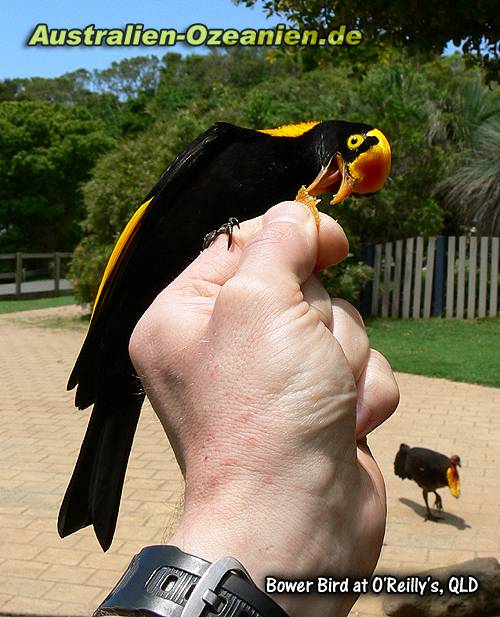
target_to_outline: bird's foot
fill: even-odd
[[[217,230],[211,232],[207,234],[204,238],[202,246],[202,251],[209,247],[218,236],[222,234],[228,234],[228,251],[231,246],[232,242],[233,227],[241,228],[239,222],[236,218],[232,217],[223,225]]]
[[[437,522],[442,519],[441,518],[441,517],[434,515],[431,513],[426,514],[426,515],[424,520],[427,521],[428,520],[432,521]]]
[[[435,504],[435,508],[440,512],[443,511],[442,501],[440,500],[436,500]]]

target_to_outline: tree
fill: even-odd
[[[481,235],[500,235],[500,90],[485,89],[480,76],[477,72],[466,76],[450,90],[449,96],[454,98],[455,108],[452,129],[464,147],[457,150],[452,149],[452,162],[449,174],[436,185],[435,193],[466,229],[476,228]]]
[[[500,58],[500,14],[496,0],[485,0],[479,3],[468,0],[443,0],[439,3],[432,0],[399,0],[367,2],[363,0],[262,0],[262,6],[268,15],[279,15],[302,28],[318,28],[324,33],[341,24],[345,24],[350,28],[358,28],[363,32],[365,39],[358,49],[375,46],[403,48],[413,54],[441,54],[449,41],[460,47],[467,59],[482,63],[489,71],[491,78],[498,77]],[[255,5],[258,0],[233,0],[236,4]]]
[[[90,171],[98,157],[110,147],[112,142],[105,132],[101,123],[93,120],[89,112],[77,106],[67,107],[45,102],[15,102],[10,101],[0,103],[0,220],[0,252],[25,250],[36,251],[72,250],[81,235],[79,220],[82,215],[82,201],[79,186],[88,179]]]

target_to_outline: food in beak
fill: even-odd
[[[334,205],[342,201],[346,198],[353,192],[355,181],[350,174],[346,165],[341,155],[337,153],[330,161],[326,167],[322,169],[316,178],[305,190],[311,195],[318,195],[326,193],[334,193],[336,188],[337,191],[329,204]]]
[[[327,166],[323,168],[313,182],[308,187],[302,186],[295,199],[308,207],[312,212],[319,228],[319,213],[316,204],[320,201],[314,197],[327,193],[335,193],[330,203],[332,205],[339,203],[350,195],[353,191],[355,184],[355,180],[350,174],[346,164],[340,154],[336,154],[330,161]]]

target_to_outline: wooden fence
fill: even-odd
[[[432,316],[442,316],[449,318],[467,319],[498,315],[499,251],[499,237],[450,237],[438,236],[425,239],[420,237],[374,245],[363,245],[363,261],[374,268],[373,282],[364,289],[361,305],[363,313],[376,316],[409,319],[428,318]]]
[[[64,279],[65,263],[73,254],[68,252],[42,253],[26,253],[18,252],[16,253],[0,254],[0,261],[10,260],[14,265],[14,271],[0,272],[0,295],[1,299],[27,297],[25,296],[35,297],[60,295],[70,293],[68,289],[61,289],[61,283]],[[30,261],[35,261],[38,266],[30,269],[26,267]],[[48,262],[46,267],[39,267],[42,262]],[[30,279],[29,283],[25,282]]]

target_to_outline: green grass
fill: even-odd
[[[395,371],[446,378],[451,380],[500,387],[500,318],[474,320],[446,320],[442,319],[424,320],[407,320],[369,319],[366,324],[372,347],[382,352],[390,362]]]
[[[50,308],[75,304],[75,299],[73,295],[62,296],[50,298],[8,300],[0,300],[0,314],[46,308]]]
[[[451,380],[500,387],[500,318],[474,320],[446,320],[442,319],[418,320],[367,319],[366,324],[371,346],[383,353],[396,371],[446,378]],[[0,314],[70,305],[75,303],[74,296],[62,296],[55,298],[46,298],[31,300],[0,300]],[[32,318],[27,325],[60,329],[86,329],[88,325],[88,315],[65,316],[55,315],[38,319]]]

